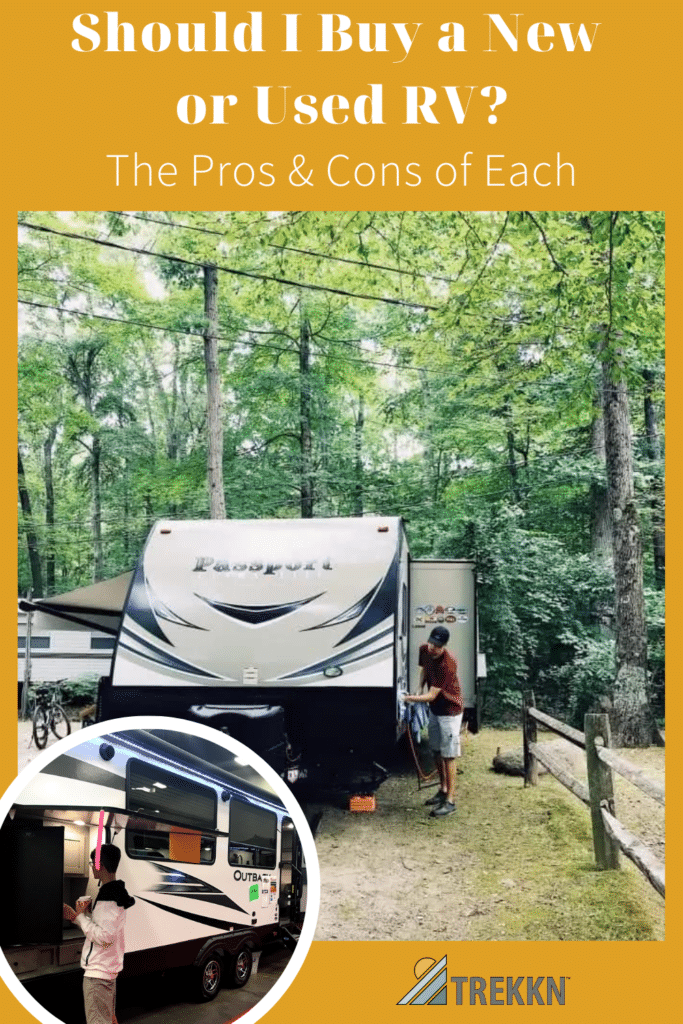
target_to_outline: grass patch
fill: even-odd
[[[589,812],[582,803],[549,776],[542,776],[537,787],[524,788],[522,778],[498,775],[489,769],[498,745],[507,750],[521,744],[521,735],[487,729],[467,741],[463,775],[459,777],[461,804],[467,807],[467,816],[459,838],[466,856],[471,854],[475,865],[467,883],[471,902],[469,938],[475,940],[650,940],[663,937],[663,906],[652,902],[644,888],[649,884],[629,868],[616,871],[599,871],[595,868]]]

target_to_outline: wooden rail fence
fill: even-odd
[[[613,785],[613,770],[625,778],[642,792],[663,806],[665,802],[665,786],[652,780],[611,748],[609,717],[605,714],[585,714],[583,733],[536,709],[533,692],[523,695],[524,786],[537,784],[538,762],[590,809],[596,865],[601,869],[615,869],[619,867],[619,851],[623,852],[636,865],[663,898],[665,894],[665,866],[642,841],[626,829],[616,816]],[[586,751],[587,785],[575,778],[545,749],[538,744],[537,729],[538,723]]]

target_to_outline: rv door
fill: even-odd
[[[25,823],[7,820],[2,830],[0,860],[5,888],[5,903],[1,921],[2,947],[35,943],[59,944],[62,940],[63,922],[64,827],[45,828],[33,822]]]

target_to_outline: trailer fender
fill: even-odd
[[[225,962],[222,949],[218,946],[214,946],[192,967],[191,980],[191,987],[194,1000],[198,1002],[207,1002],[214,999],[220,989],[225,973]]]

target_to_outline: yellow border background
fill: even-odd
[[[101,7],[74,0],[47,0],[21,8],[2,5],[3,135],[1,215],[3,273],[0,277],[6,370],[2,375],[2,428],[7,440],[15,434],[16,210],[25,209],[664,209],[667,217],[667,323],[669,392],[675,395],[681,315],[682,222],[680,144],[681,2],[622,3],[615,0],[550,0],[520,5],[407,3],[370,0],[330,4],[254,2],[238,9],[224,3],[135,1]],[[314,943],[300,975],[267,1018],[270,1024],[347,1020],[400,1021],[413,1011],[395,1005],[411,986],[416,961],[448,955],[448,976],[552,975],[568,977],[566,1006],[542,1009],[543,1016],[581,1022],[603,1015],[625,1022],[678,1017],[677,975],[681,958],[681,880],[670,872],[666,940],[662,943],[338,943]],[[266,53],[136,54],[77,54],[71,47],[73,17],[86,11],[103,16],[107,8],[139,27],[151,21],[212,22],[212,10],[226,10],[231,29],[250,9],[263,11]],[[468,186],[368,187],[335,188],[324,180],[325,163],[336,153],[348,154],[349,164],[416,161],[431,169],[445,160],[458,164],[467,151],[478,161],[489,152],[532,165],[560,154],[576,166],[575,187],[488,188],[472,172]],[[383,83],[386,125],[296,125],[290,118],[282,125],[261,125],[255,116],[254,85],[291,85],[290,95],[342,93],[351,99],[368,91],[369,83]],[[14,660],[15,483],[12,439],[1,450],[7,584],[2,597],[3,662],[7,681],[0,751],[3,790],[16,772]],[[525,13],[519,24],[600,22],[592,53],[511,51],[499,40],[495,53],[487,53],[486,12],[510,18],[509,8]],[[423,23],[410,54],[402,62],[395,44],[388,54],[318,53],[319,13],[345,13],[353,21]],[[491,127],[481,98],[458,126],[443,105],[441,125],[402,125],[402,98],[405,85],[466,86],[503,85],[509,96]],[[276,162],[278,182],[272,188],[223,186],[207,179],[193,188],[189,171],[194,152],[212,155],[215,162]],[[155,165],[172,160],[180,171],[176,187],[115,185],[107,153],[135,153]],[[185,94],[237,93],[240,99],[228,126],[182,126],[175,114],[176,99]],[[459,20],[467,30],[468,53],[442,54],[436,46],[441,22]],[[281,54],[283,12],[301,12],[300,54]],[[668,851],[676,851],[680,818],[680,787],[669,786]],[[669,737],[675,737],[681,711],[675,657],[669,673]],[[296,153],[314,170],[314,185],[294,188],[286,181]],[[2,987],[0,1011],[19,1024],[33,1020]],[[669,578],[676,580],[678,543],[669,523]],[[483,1007],[456,1006],[453,985],[444,1015],[483,1012]],[[669,402],[669,435],[676,438],[680,402]],[[677,496],[679,456],[673,455],[668,493]],[[681,757],[674,747],[668,758],[670,778],[678,779]],[[529,1019],[526,1006],[506,1010]],[[678,607],[674,588],[668,608]]]

